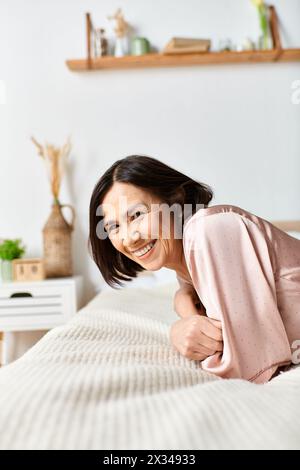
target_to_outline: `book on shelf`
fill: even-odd
[[[163,53],[169,54],[192,53],[206,52],[209,51],[212,42],[208,39],[187,38],[179,37],[173,37],[166,45],[163,50]]]

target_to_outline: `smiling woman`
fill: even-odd
[[[107,283],[112,284],[135,277],[140,270],[156,271],[164,267],[175,270],[180,286],[174,297],[174,309],[181,318],[171,326],[170,335],[172,343],[181,354],[190,359],[200,360],[203,369],[225,378],[241,378],[258,383],[264,383],[291,364],[293,346],[300,337],[299,301],[300,278],[300,242],[274,226],[268,221],[239,207],[225,204],[207,207],[213,196],[210,187],[195,181],[153,158],[140,156],[131,156],[118,161],[101,177],[93,192],[90,207],[90,241],[93,258]],[[161,205],[169,209],[175,205],[180,211],[161,212]],[[187,219],[185,211],[186,205],[191,209]],[[177,231],[179,221],[179,238]]]
[[[122,281],[130,281],[142,270],[156,271],[163,267],[175,270],[182,278],[189,278],[189,274],[187,269],[183,252],[182,237],[182,228],[187,216],[192,216],[200,207],[207,207],[213,196],[211,188],[207,185],[196,181],[152,157],[133,155],[117,161],[107,170],[97,183],[92,194],[90,205],[90,226],[89,243],[93,258],[106,282],[112,287],[122,286]]]

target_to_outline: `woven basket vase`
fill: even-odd
[[[47,278],[52,277],[61,277],[72,276],[73,272],[72,253],[72,237],[71,237],[74,226],[75,212],[73,207],[69,205],[57,203],[54,203],[49,217],[43,229],[44,265],[45,263],[45,274]],[[65,219],[62,213],[62,209],[68,207],[72,213],[72,219],[70,225]]]

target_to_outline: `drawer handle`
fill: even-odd
[[[20,293],[15,293],[10,296],[10,298],[28,297],[32,297],[32,295],[30,293],[26,292],[18,292]]]

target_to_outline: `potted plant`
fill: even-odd
[[[261,32],[261,36],[259,37],[258,46],[259,49],[268,49],[272,48],[270,33],[269,22],[269,10],[268,5],[264,3],[266,2],[263,0],[252,0],[252,2],[256,8],[258,13],[259,19],[260,28]]]
[[[3,282],[8,282],[13,280],[12,271],[12,260],[17,258],[21,258],[25,251],[25,247],[20,244],[22,243],[21,239],[5,239],[0,242],[0,280]]]

